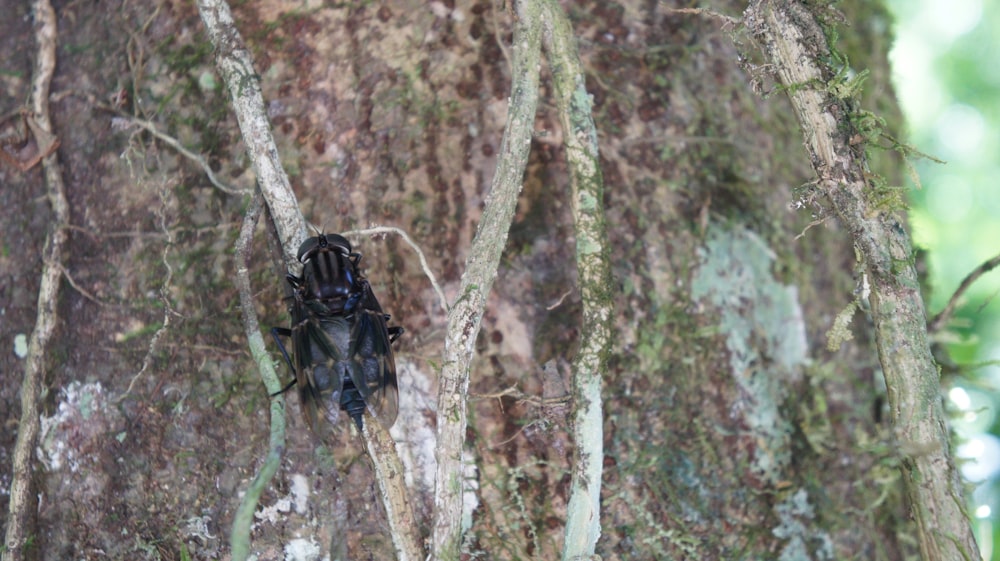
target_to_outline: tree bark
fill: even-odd
[[[550,0],[348,3],[265,1],[230,4],[231,12],[206,0],[198,4],[128,3],[112,13],[93,3],[67,4],[59,22],[60,59],[50,100],[70,206],[63,274],[71,282],[55,305],[61,319],[45,353],[52,398],[42,405],[38,445],[20,449],[37,482],[38,558],[198,558],[314,556],[392,558],[410,541],[442,558],[763,559],[913,559],[917,554],[974,557],[949,451],[934,367],[929,360],[907,238],[891,212],[898,177],[890,156],[863,162],[865,142],[881,127],[902,131],[887,79],[887,14],[872,2],[755,3],[739,26],[746,3],[713,0],[698,11],[679,1],[564,2],[568,25]],[[257,372],[276,362],[278,378],[288,375],[277,348],[240,321],[255,311],[263,328],[288,325],[284,283],[259,243],[232,250],[256,179],[276,220],[288,268],[309,223],[349,235],[382,307],[406,333],[394,344],[401,407],[391,437],[403,464],[368,461],[364,447],[385,435],[360,435],[345,423],[319,443],[302,422],[297,398],[288,399],[285,439],[268,417],[285,413]],[[58,217],[39,200],[46,191],[41,174],[3,167],[0,218],[3,326],[12,337],[34,325],[39,299],[46,230]],[[23,100],[30,90],[29,9],[18,4],[0,26],[11,48],[4,84]],[[813,48],[794,60],[819,69],[798,77],[781,60],[805,39]],[[0,410],[16,411],[19,384],[0,384]],[[14,353],[0,353],[0,373],[26,368]],[[0,151],[23,150],[1,128]],[[380,484],[402,488],[413,514]],[[15,431],[5,431],[0,446],[13,452]],[[30,437],[31,419],[7,423]],[[0,481],[13,480],[14,465],[2,464]],[[868,81],[851,80],[840,59]],[[100,391],[123,399],[92,401]]]

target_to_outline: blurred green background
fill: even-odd
[[[910,128],[906,139],[919,150],[947,162],[940,164],[925,160],[915,162],[923,188],[910,190],[910,222],[915,245],[927,251],[932,292],[928,306],[929,317],[941,311],[966,275],[1000,253],[1000,35],[1000,3],[995,0],[887,0],[896,18],[896,42],[891,55],[897,93]],[[948,328],[934,334],[934,341],[946,346],[957,368],[945,367],[942,379],[955,430],[959,436],[958,460],[971,489],[970,510],[984,558],[1000,560],[1000,421],[997,416],[1000,386],[1000,267],[982,277],[965,293]]]

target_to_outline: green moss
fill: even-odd
[[[843,103],[842,108],[847,114],[848,131],[844,131],[852,146],[864,153],[869,164],[864,177],[872,191],[871,200],[874,207],[883,212],[905,211],[904,189],[897,186],[902,184],[904,171],[919,184],[909,160],[924,155],[896,139],[892,131],[904,130],[903,119],[892,91],[891,72],[886,55],[892,40],[891,17],[881,2],[863,2],[859,0],[846,0],[842,2],[820,2],[810,3],[811,12],[816,15],[826,37],[830,54],[826,59],[828,80],[824,88]],[[844,11],[852,14],[852,21],[859,23],[851,28],[851,33],[841,36],[838,30],[843,23],[835,4],[842,4]]]

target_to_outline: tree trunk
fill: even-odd
[[[933,435],[934,450],[914,449],[904,416],[883,332],[886,298],[867,306],[867,282],[887,280],[859,261],[855,226],[829,202],[812,145],[791,100],[808,85],[780,81],[759,27],[741,22],[746,3],[714,2],[690,11],[685,2],[565,2],[595,123],[602,210],[611,277],[597,296],[577,267],[590,242],[577,230],[581,199],[568,163],[576,159],[559,99],[587,107],[570,79],[573,64],[553,56],[553,37],[543,36],[539,104],[512,227],[485,240],[504,246],[493,286],[462,284],[466,269],[482,265],[471,252],[499,162],[510,100],[531,97],[511,88],[511,64],[526,45],[511,48],[519,2],[231,2],[233,20],[252,56],[252,71],[226,87],[216,68],[211,40],[193,3],[165,1],[155,5],[57,4],[59,55],[50,101],[71,214],[58,327],[49,345],[35,488],[38,511],[16,514],[34,530],[20,552],[31,558],[228,558],[240,500],[264,462],[277,473],[261,493],[253,519],[240,518],[256,558],[392,558],[396,552],[362,436],[344,421],[323,442],[306,427],[296,397],[287,400],[289,432],[269,455],[269,411],[283,414],[261,382],[242,326],[233,248],[249,198],[255,165],[264,157],[282,164],[259,178],[287,176],[304,217],[325,233],[383,226],[402,229],[417,244],[453,311],[463,297],[485,303],[481,321],[455,322],[475,349],[467,380],[446,378],[456,403],[445,422],[437,417],[439,379],[455,366],[444,355],[448,315],[415,250],[399,236],[349,236],[382,306],[406,332],[394,346],[401,401],[395,436],[420,538],[435,533],[435,442],[440,424],[462,446],[441,471],[463,503],[458,550],[446,543],[441,558],[554,559],[563,554],[567,521],[579,520],[585,492],[601,491],[597,553],[604,559],[911,559],[920,552],[933,559],[938,528],[972,558],[961,515],[940,520],[920,502],[921,462],[935,462],[954,477],[943,425]],[[885,120],[888,131],[901,131],[886,63],[888,16],[880,6],[854,1],[794,4],[827,53],[813,53],[833,68],[869,69],[865,83],[842,79],[834,96]],[[19,257],[41,255],[48,222],[42,175],[0,163],[3,299],[7,340],[32,330],[41,264]],[[591,410],[577,391],[581,348],[595,333],[594,299],[611,301],[611,350],[586,354],[602,372],[603,451],[580,454],[573,424]],[[262,326],[288,326],[283,275],[271,268],[262,227],[250,252],[249,280]],[[27,99],[33,44],[19,4],[0,25],[0,37],[10,37],[9,99]],[[257,138],[242,138],[230,97],[253,87],[258,79],[278,151],[253,153]],[[20,408],[20,358],[4,353],[0,400],[11,424]],[[864,170],[894,186],[901,181],[895,153],[882,153]],[[0,435],[0,481],[10,481],[14,430]],[[935,380],[926,377],[921,402],[932,422],[941,409]],[[225,192],[164,136],[203,156]],[[293,252],[301,233],[278,219],[279,236]],[[860,127],[843,145],[859,154],[870,139]],[[281,377],[292,378],[276,346],[269,347]],[[578,468],[601,453],[596,473]],[[601,473],[598,488],[585,474]]]

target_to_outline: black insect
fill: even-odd
[[[321,234],[307,240],[299,247],[298,258],[303,265],[302,277],[288,274],[286,278],[292,289],[292,329],[272,328],[272,334],[286,361],[295,373],[295,378],[282,392],[297,384],[304,415],[312,430],[323,435],[326,423],[335,424],[341,410],[345,410],[361,430],[365,407],[387,428],[392,427],[398,412],[398,393],[396,371],[391,345],[403,332],[402,327],[387,327],[388,315],[384,313],[359,267],[362,254],[353,251],[349,240],[338,234]],[[290,358],[279,336],[291,338],[294,360]]]

